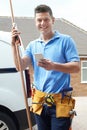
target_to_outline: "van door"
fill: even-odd
[[[27,118],[26,115],[26,111],[25,106],[23,93],[22,89],[22,85],[20,77],[20,73],[18,72],[17,71],[14,64],[12,52],[11,45],[11,36],[10,32],[6,32],[0,31],[0,129],[3,130],[19,130],[28,128]],[[28,89],[26,88],[27,93],[29,98],[28,97],[29,106],[31,101],[30,94],[31,90],[30,89],[30,82],[28,70],[27,70],[23,72],[24,76],[25,82],[28,87]],[[31,114],[32,123],[34,126],[35,122],[34,117],[32,113]],[[23,53],[23,47],[22,45],[20,49],[21,53],[22,55]]]

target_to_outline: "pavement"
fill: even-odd
[[[75,112],[76,110],[77,116],[74,117],[72,124],[72,130],[87,130],[87,97],[75,97],[76,101]],[[37,126],[35,126],[34,125],[33,130],[37,130]],[[30,130],[28,129],[27,129],[25,130]]]
[[[77,113],[77,116],[74,117],[72,125],[72,130],[87,130],[87,97],[75,97],[76,101],[76,104],[75,109]]]

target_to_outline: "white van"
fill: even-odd
[[[20,76],[20,72],[17,72],[17,71],[14,64],[13,59],[12,51],[11,46],[11,36],[10,32],[6,32],[0,31],[0,130],[23,130],[27,128],[28,128],[27,118],[26,113],[25,105],[23,93],[21,80]],[[25,71],[24,72],[25,82],[27,87],[26,90],[28,94],[28,100],[29,104],[31,102],[30,98],[31,88],[30,90],[30,85],[29,74],[27,70]],[[34,117],[32,113],[31,112],[32,125],[36,124],[35,123]],[[23,48],[22,46],[20,47],[21,53],[23,52]]]

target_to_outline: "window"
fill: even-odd
[[[81,83],[87,83],[87,61],[81,61]]]

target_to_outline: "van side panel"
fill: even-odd
[[[6,112],[6,114],[10,116],[9,114],[13,115],[10,117],[12,117],[14,114],[19,123],[21,129],[19,130],[24,129],[28,127],[27,123],[27,119],[25,107],[24,97],[22,88],[22,84],[21,79],[20,72],[17,72],[17,71],[14,64],[12,52],[11,45],[11,34],[8,32],[6,32],[0,31],[0,109],[1,107],[0,111],[2,115],[3,113],[3,116]],[[31,124],[35,124],[35,122],[33,114],[31,112],[31,118],[33,123]],[[21,55],[22,55],[24,50],[22,44],[20,48]],[[32,100],[31,102],[31,98],[28,98],[28,104],[30,107]],[[23,72],[24,78],[25,84],[26,82],[26,80],[25,71]],[[5,113],[3,111],[1,111],[2,108],[6,110]],[[2,122],[4,121],[3,118],[0,118],[2,121]],[[13,119],[13,118],[9,118],[12,119]],[[30,84],[30,81],[29,82]],[[8,119],[8,116],[7,117]],[[9,121],[10,123],[10,120]]]

